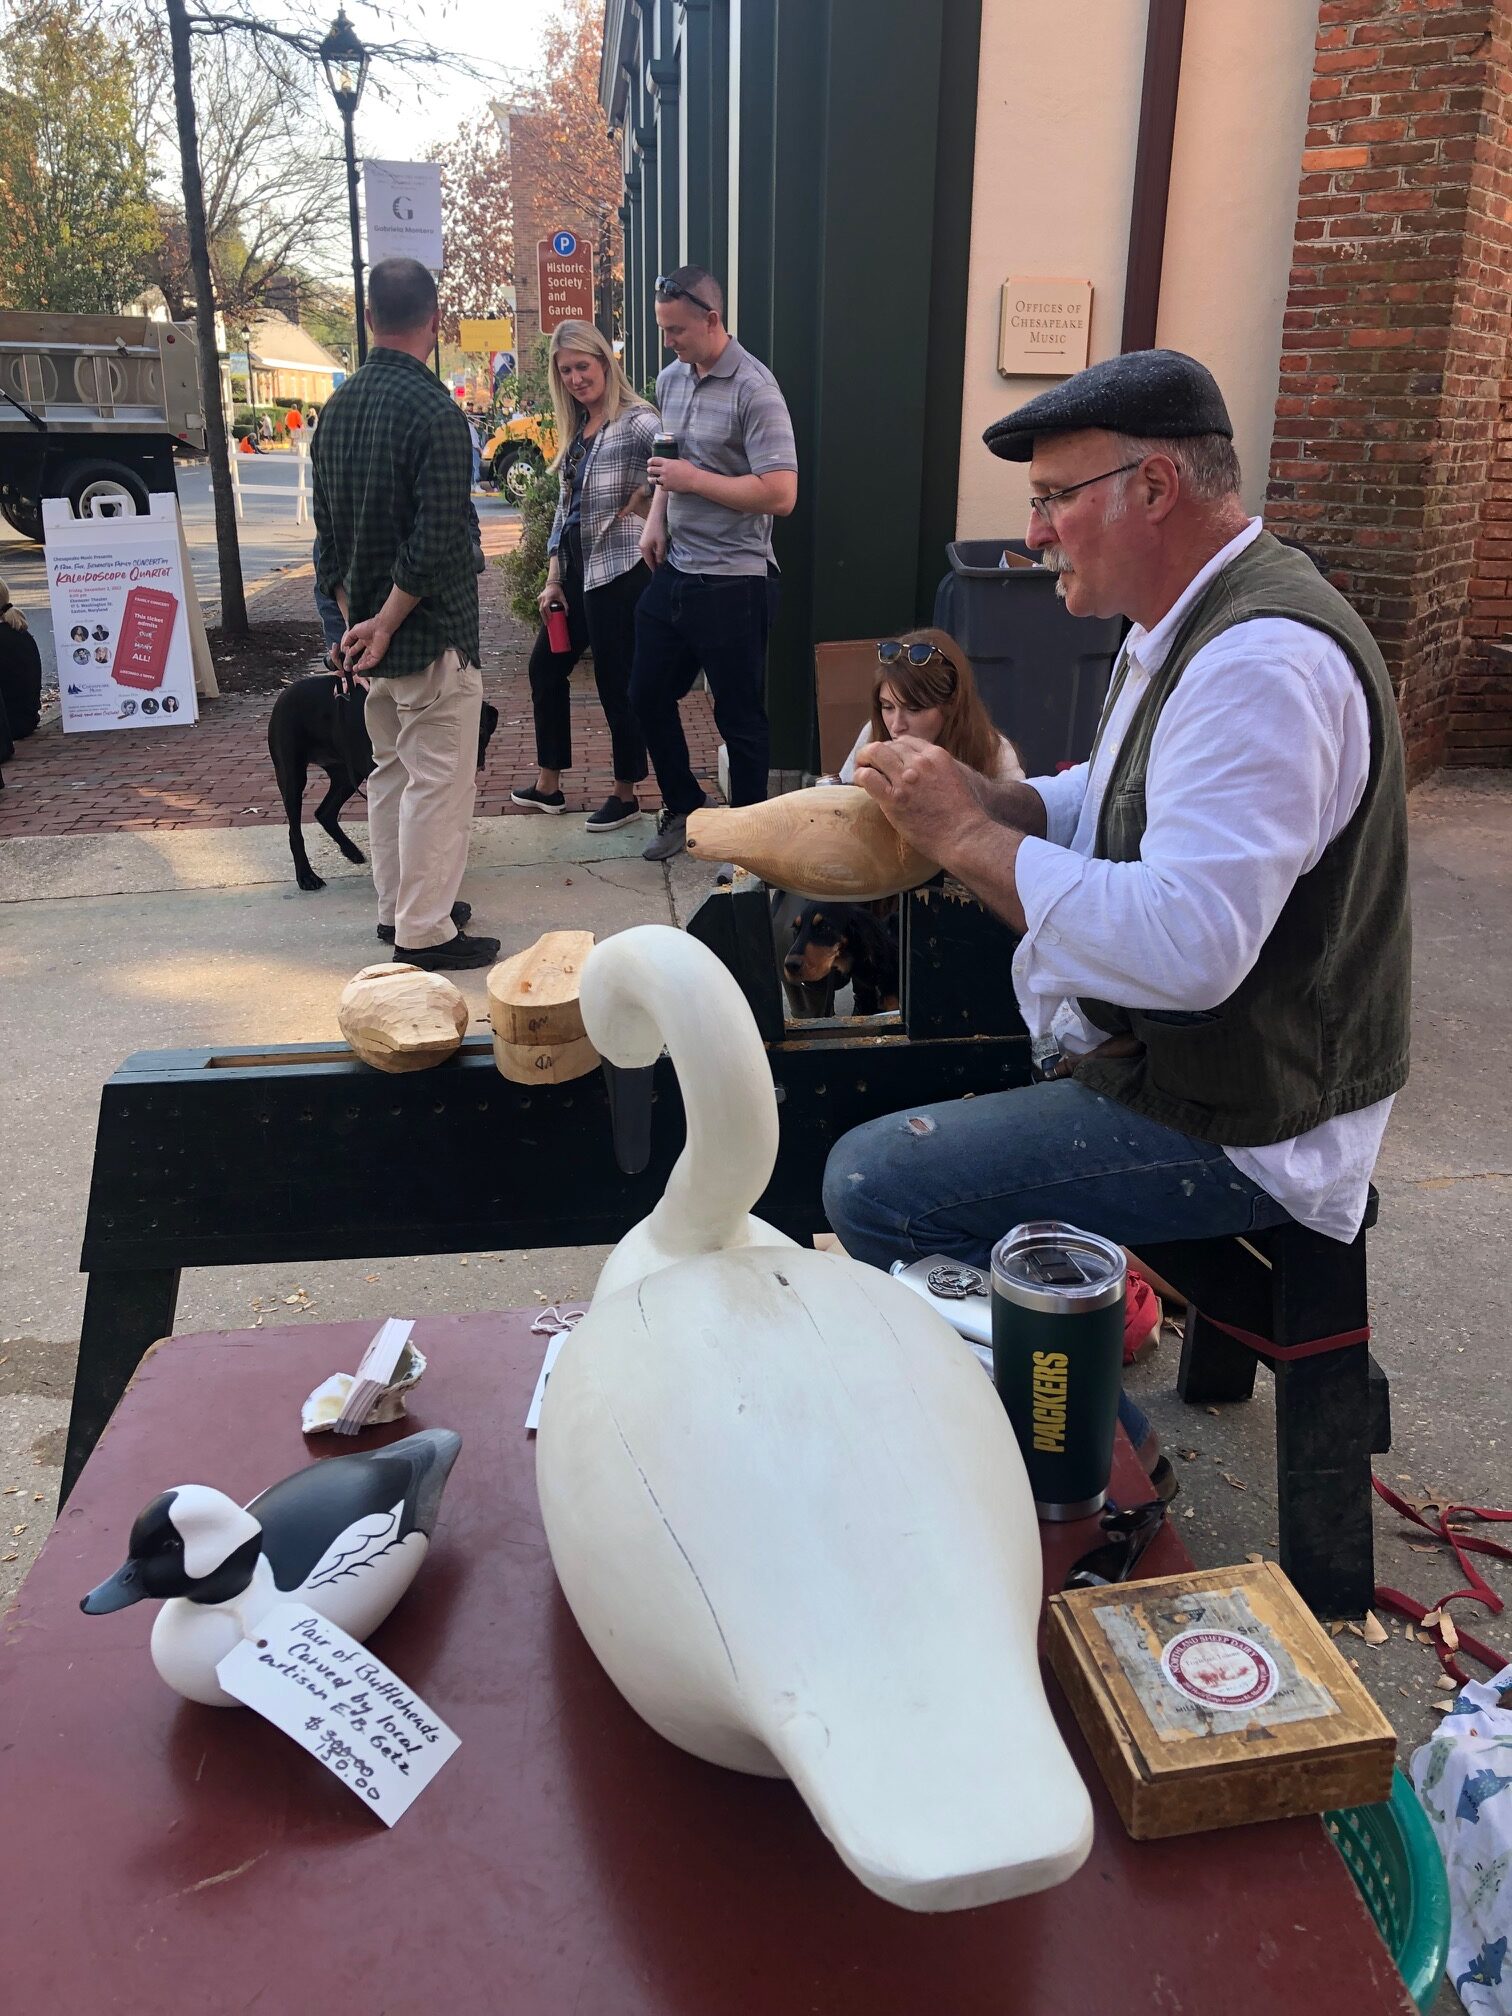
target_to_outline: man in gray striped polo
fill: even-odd
[[[656,321],[675,359],[658,377],[657,402],[664,429],[678,440],[677,457],[652,458],[647,467],[657,490],[639,547],[653,575],[638,604],[631,697],[664,802],[656,836],[643,853],[648,860],[666,860],[683,849],[687,815],[706,801],[693,773],[678,708],[701,669],[708,677],[718,729],[728,751],[732,804],[751,804],[766,798],[770,736],[764,702],[766,646],[779,590],[771,540],[773,518],[791,513],[797,497],[797,463],[791,419],[776,379],[723,327],[723,290],[704,268],[687,266],[656,280]]]

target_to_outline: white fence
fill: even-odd
[[[242,454],[238,443],[229,457],[237,518],[244,520],[244,490],[252,495],[275,495],[292,501],[295,524],[311,523],[308,429],[302,429],[293,436],[293,456],[274,454],[262,456]],[[281,476],[277,482],[246,482],[246,477],[256,471],[260,474],[286,470],[292,460],[295,471],[295,481],[292,487]]]

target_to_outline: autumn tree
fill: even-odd
[[[487,110],[433,155],[442,170],[444,268],[438,288],[443,316],[442,335],[445,342],[458,342],[460,318],[508,315],[514,276],[514,225],[509,153],[494,114]]]
[[[344,173],[329,124],[316,114],[307,62],[276,44],[250,53],[230,37],[207,37],[197,56],[194,79],[207,236],[216,305],[233,326],[245,321],[312,263],[340,268],[345,248]],[[152,260],[152,276],[173,313],[194,296],[182,206],[161,204],[158,243]],[[152,108],[153,138],[167,148],[173,116],[169,50],[161,23],[146,20],[139,49],[139,90]]]
[[[598,97],[604,13],[601,0],[565,0],[557,16],[548,23],[543,40],[542,65],[533,89],[519,108],[525,116],[517,122],[517,174],[530,180],[537,216],[544,222],[547,215],[604,223],[611,258],[619,264],[618,213],[622,190],[621,159]]]
[[[146,156],[133,122],[133,52],[83,0],[41,0],[17,10],[0,36],[0,295],[16,308],[79,313],[118,313],[140,289],[156,232]]]

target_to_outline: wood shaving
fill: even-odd
[[[1243,1492],[1248,1488],[1247,1483],[1239,1479],[1231,1473],[1225,1471],[1221,1473],[1223,1479],[1230,1487]]]
[[[1447,1612],[1442,1612],[1440,1620],[1440,1628],[1444,1642],[1451,1652],[1459,1649],[1459,1638],[1456,1627],[1452,1618]]]
[[[1363,1634],[1366,1642],[1374,1647],[1387,1643],[1388,1634],[1372,1611],[1367,1610],[1364,1621]]]
[[[1453,1678],[1446,1673],[1440,1673],[1436,1678],[1434,1683],[1437,1688],[1444,1691],[1453,1692],[1457,1691],[1457,1684]]]

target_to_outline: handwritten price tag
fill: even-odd
[[[393,1825],[458,1748],[460,1739],[390,1670],[361,1643],[301,1604],[285,1603],[268,1612],[252,1638],[245,1639],[216,1666],[222,1688],[275,1725],[318,1760],[388,1825]]]

